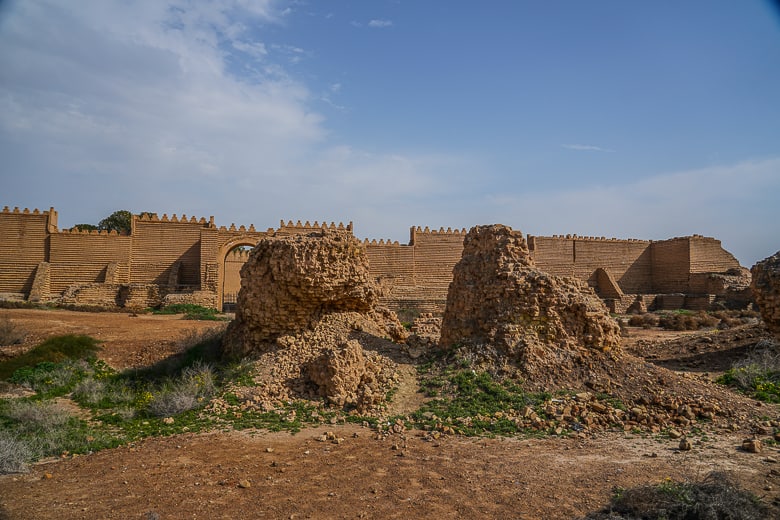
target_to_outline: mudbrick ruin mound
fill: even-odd
[[[725,426],[743,424],[761,414],[753,402],[703,378],[684,376],[625,353],[621,347],[619,325],[611,318],[602,302],[589,287],[574,279],[552,276],[536,268],[521,233],[503,225],[473,227],[465,238],[463,257],[455,267],[442,323],[439,347],[444,353],[444,364],[466,359],[473,368],[491,372],[494,376],[521,381],[527,390],[580,392],[586,404],[577,405],[593,416],[588,421],[589,428],[617,426],[646,429],[657,432],[664,428],[684,428],[702,419]],[[592,395],[610,396],[622,404],[616,407],[589,400]]]
[[[367,257],[363,245],[348,232],[325,229],[308,235],[265,237],[253,251],[241,272],[242,286],[237,300],[236,317],[228,328],[223,345],[225,355],[232,358],[255,357],[256,377],[260,387],[247,392],[246,399],[265,409],[273,407],[275,402],[292,398],[322,398],[339,407],[351,406],[362,412],[381,406],[394,381],[396,365],[387,354],[399,348],[387,338],[404,339],[404,330],[394,313],[376,306],[378,295],[376,287],[369,281]]]
[[[502,225],[474,226],[465,238],[463,256],[455,267],[442,324],[440,347],[449,349],[457,345],[483,346],[508,362],[521,368],[529,379],[544,385],[551,382],[549,377],[575,365],[587,364],[591,359],[615,356],[620,352],[620,329],[593,291],[578,280],[553,276],[537,269],[534,264],[522,233]]]
[[[752,278],[752,282],[751,286],[754,299],[760,310],[763,319],[767,327],[776,334],[780,334],[780,250],[773,255],[759,262],[751,268]]]

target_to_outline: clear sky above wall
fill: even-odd
[[[78,223],[95,223],[117,209],[216,217],[217,225],[254,224],[261,230],[285,220],[354,221],[356,236],[407,241],[409,225],[460,227],[500,222],[534,235],[576,234],[653,240],[697,233],[717,237],[747,267],[780,249],[780,10],[774,2],[760,0],[661,2],[589,1],[341,1],[3,0],[0,11],[0,205],[57,208],[62,228]]]

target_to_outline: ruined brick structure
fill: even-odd
[[[0,297],[90,305],[112,305],[134,308],[186,301],[219,308],[232,301],[240,285],[239,271],[248,255],[237,248],[254,246],[263,236],[302,234],[325,228],[352,231],[352,224],[281,222],[279,228],[259,232],[252,226],[216,227],[214,220],[184,216],[133,216],[130,234],[57,229],[57,211],[5,209],[0,214]],[[537,267],[552,274],[578,278],[594,288],[613,311],[622,312],[631,306],[702,309],[727,301],[746,303],[749,298],[749,272],[714,239],[697,235],[661,241],[621,240],[569,235],[548,237],[528,236],[528,247]],[[461,257],[466,230],[412,228],[408,245],[382,240],[364,240],[372,277],[384,291],[380,302],[395,310],[406,308],[430,312],[442,312],[454,266]]]

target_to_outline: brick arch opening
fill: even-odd
[[[235,308],[235,304],[240,286],[240,269],[248,258],[250,250],[256,246],[259,240],[257,236],[250,237],[237,237],[224,244],[220,249],[218,260],[218,283],[217,287],[218,299],[218,308],[224,312],[232,312]]]

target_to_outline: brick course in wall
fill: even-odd
[[[20,295],[46,300],[62,300],[138,306],[189,301],[220,307],[223,295],[238,291],[240,271],[248,253],[234,253],[238,246],[254,246],[263,236],[309,233],[323,228],[353,231],[353,224],[281,221],[278,228],[258,232],[254,226],[215,226],[213,216],[208,219],[164,214],[133,216],[131,234],[57,230],[57,211],[5,209],[0,214],[0,295]],[[616,310],[625,310],[639,297],[645,306],[648,302],[687,302],[699,308],[715,301],[713,292],[723,291],[722,282],[710,273],[731,273],[744,269],[733,256],[722,248],[720,241],[698,235],[661,241],[629,240],[561,235],[552,237],[528,236],[528,245],[537,267],[555,275],[575,277],[588,283]],[[466,230],[411,227],[409,244],[380,240],[363,241],[370,264],[370,275],[382,288],[381,302],[394,309],[416,309],[422,312],[442,311],[455,264],[461,257]],[[655,295],[688,294],[682,301],[677,295],[656,299]]]

